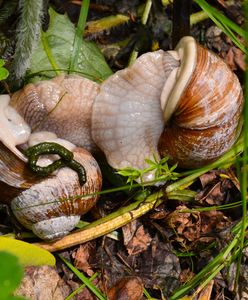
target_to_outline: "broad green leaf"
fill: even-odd
[[[21,298],[17,298],[12,296],[11,295],[18,286],[20,283],[23,276],[23,270],[17,257],[7,252],[0,252],[0,300],[18,299],[22,299]]]
[[[54,266],[55,264],[55,259],[53,255],[49,252],[48,251],[34,245],[18,240],[10,238],[4,237],[0,237],[0,251],[7,251],[15,255],[19,258],[20,262],[23,266],[30,266],[49,265]]]
[[[63,70],[69,72],[69,68],[71,55],[75,33],[75,26],[70,21],[67,15],[63,15],[59,14],[50,8],[49,10],[50,18],[49,29],[45,32],[42,33],[42,37],[37,47],[32,56],[31,63],[31,67],[28,73],[30,75],[44,71],[41,75],[45,77],[52,77],[57,74],[54,72],[49,72],[46,70],[54,70],[57,65],[59,70]],[[70,70],[71,73],[75,72],[83,76],[98,82],[102,81],[112,74],[112,72],[98,48],[94,43],[85,41],[83,40],[79,55],[78,56],[78,65],[76,70]]]

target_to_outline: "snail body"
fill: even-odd
[[[91,137],[91,115],[93,102],[99,91],[99,85],[94,82],[76,75],[65,75],[63,74],[50,80],[45,80],[34,84],[32,83],[27,84],[23,89],[18,91],[12,95],[10,104],[24,119],[30,127],[32,132],[47,131],[54,132],[57,136],[69,141],[78,146],[90,151],[97,147]]]
[[[179,167],[190,168],[202,166],[217,159],[227,151],[236,141],[241,129],[241,113],[243,105],[243,98],[242,89],[237,77],[230,69],[225,62],[212,52],[202,47],[191,37],[183,37],[174,51],[166,51],[160,50],[142,55],[128,68],[118,71],[103,82],[100,86],[89,80],[73,75],[67,76],[63,75],[48,81],[44,81],[35,85],[30,84],[12,96],[11,104],[24,118],[28,123],[33,122],[32,130],[36,130],[38,121],[38,129],[53,131],[59,136],[68,140],[91,151],[95,151],[98,147],[103,151],[109,164],[114,168],[118,169],[128,167],[142,169],[147,166],[146,159],[153,159],[154,155],[158,158],[168,156],[172,163],[178,163]],[[73,108],[67,113],[68,102]],[[74,132],[81,132],[76,140]],[[68,125],[63,127],[61,120]]]

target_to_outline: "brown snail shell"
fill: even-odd
[[[169,51],[165,52],[161,50],[151,53],[147,53],[138,58],[131,66],[112,75],[101,85],[99,93],[94,101],[92,119],[92,133],[94,141],[104,152],[111,166],[117,169],[130,166],[142,169],[147,166],[145,158],[153,159],[154,155],[168,156],[172,162],[178,162],[179,166],[190,168],[203,165],[218,158],[234,144],[240,132],[241,127],[240,118],[243,105],[243,96],[241,86],[236,76],[218,56],[198,45],[192,37],[183,37],[179,43],[175,51]]]
[[[98,84],[85,78],[75,75],[67,75],[63,74],[50,80],[45,80],[34,84],[30,83],[23,88],[12,95],[10,105],[21,115],[31,128],[32,132],[37,131],[47,131],[54,132],[57,136],[69,141],[76,145],[91,151],[96,147],[91,137],[91,115],[93,102],[99,90]]]
[[[212,52],[206,49],[194,42],[194,47],[196,47],[194,68],[180,96],[175,97],[172,90],[167,102],[174,101],[175,105],[174,111],[170,117],[160,138],[158,146],[161,156],[169,156],[173,162],[178,162],[179,166],[188,168],[197,167],[204,165],[215,160],[226,152],[236,141],[241,129],[240,119],[243,105],[243,93],[237,77],[229,68],[225,62]],[[185,37],[179,44],[176,49],[178,51],[185,46],[188,42]]]
[[[87,177],[87,182],[81,187],[76,172],[68,168],[63,168],[57,171],[56,175],[51,176],[42,180],[42,181],[31,186],[30,188],[23,191],[11,201],[11,208],[14,214],[20,223],[27,228],[32,230],[36,235],[43,239],[49,240],[59,238],[69,233],[77,224],[81,216],[91,209],[95,204],[98,198],[97,192],[101,190],[102,179],[100,170],[97,163],[93,158],[89,152],[81,148],[75,148],[74,152],[74,159],[83,165],[86,171]]]
[[[42,239],[51,240],[59,238],[65,235],[74,228],[80,219],[80,217],[94,206],[98,198],[97,192],[101,191],[102,176],[98,164],[92,156],[87,150],[73,146],[74,159],[80,163],[85,168],[87,179],[86,183],[82,186],[80,185],[77,173],[71,169],[66,167],[60,169],[47,178],[41,178],[36,176],[28,169],[26,164],[3,144],[0,142],[0,179],[1,201],[10,204],[12,211],[19,222],[25,227],[31,230]],[[44,161],[48,159],[44,157],[38,160]]]

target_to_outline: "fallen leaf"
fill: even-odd
[[[89,276],[92,276],[94,273],[89,263],[89,260],[91,256],[91,253],[95,251],[95,247],[94,243],[90,242],[84,244],[79,246],[75,252],[73,252],[72,256],[74,259],[74,266],[78,269],[84,272]]]
[[[123,278],[118,282],[110,289],[108,290],[107,295],[109,300],[139,300],[142,298],[143,294],[143,287],[142,280],[138,277],[125,277],[127,278]]]
[[[15,295],[22,296],[32,300],[64,300],[66,296],[70,294],[71,290],[59,276],[54,268],[49,266],[43,266],[39,267],[26,267],[25,271],[25,275],[19,287],[15,293]]]
[[[128,243],[126,246],[126,248],[128,252],[129,255],[136,255],[146,250],[150,244],[152,239],[149,234],[145,232],[144,227],[142,224],[136,231],[133,237]]]
[[[54,266],[56,261],[55,258],[49,251],[23,241],[5,237],[0,237],[0,251],[7,251],[15,255],[19,258],[20,263],[24,266],[34,266],[47,265]]]

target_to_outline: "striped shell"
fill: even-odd
[[[30,173],[25,164],[2,144],[0,144],[0,160],[1,158],[0,173],[1,180],[0,184],[1,196],[1,201],[10,202],[11,208],[18,221],[25,227],[32,230],[38,236],[43,239],[50,240],[59,238],[65,235],[75,227],[81,216],[91,209],[95,204],[98,198],[94,193],[101,191],[102,178],[100,170],[97,163],[88,151],[81,148],[75,148],[73,151],[74,155],[74,159],[83,165],[86,171],[87,177],[87,182],[82,186],[80,186],[77,173],[69,168],[63,168],[58,170],[55,174],[43,179],[36,177]]]
[[[178,162],[179,166],[188,168],[197,167],[204,165],[215,160],[229,150],[236,140],[240,132],[241,126],[240,117],[243,105],[243,95],[241,87],[237,77],[229,68],[225,62],[212,52],[196,44],[196,61],[193,73],[183,91],[181,96],[178,100],[172,99],[178,102],[160,138],[158,146],[161,156],[169,156],[173,162]]]

